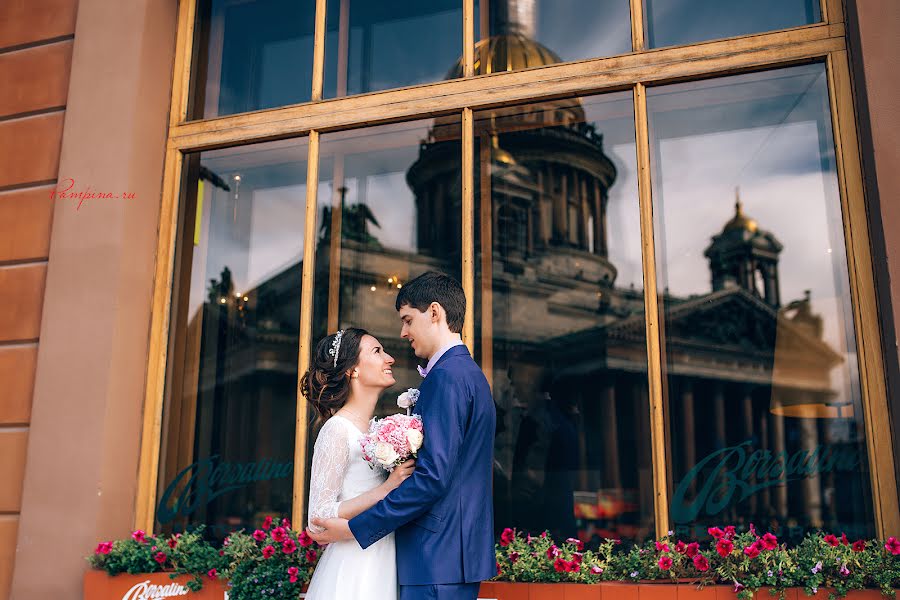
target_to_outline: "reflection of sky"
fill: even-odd
[[[545,0],[538,3],[535,38],[539,42],[557,54],[564,62],[589,58],[610,56],[631,52],[630,4],[628,0]]]
[[[761,230],[769,231],[785,246],[779,257],[779,280],[782,306],[803,297],[804,290],[811,290],[812,310],[824,318],[824,339],[838,352],[853,350],[843,232],[833,155],[825,78],[822,64],[773,73],[733,79],[736,86],[691,91],[691,83],[666,95],[665,89],[650,97],[651,135],[658,120],[662,129],[679,130],[679,135],[664,137],[656,143],[653,174],[659,285],[678,297],[711,291],[709,264],[703,253],[714,236],[734,214],[734,187],[739,186],[745,214],[756,220]],[[744,96],[743,102],[729,104],[726,111],[716,101],[725,88],[734,96]],[[670,114],[653,111],[656,101],[681,107]],[[691,135],[691,122],[698,131]],[[847,373],[834,373],[843,380]]]
[[[691,43],[781,29],[814,23],[821,20],[821,14],[819,0],[720,0],[645,0],[648,44],[652,48]]]

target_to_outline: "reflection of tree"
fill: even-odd
[[[343,208],[342,214],[341,235],[343,242],[351,241],[380,248],[383,246],[376,237],[369,233],[368,224],[370,223],[380,229],[380,225],[369,207],[361,202]],[[320,233],[323,239],[330,239],[330,234],[332,219],[332,210],[329,206],[323,209],[322,225]]]
[[[208,299],[210,303],[215,304],[219,303],[222,298],[230,298],[234,290],[234,286],[231,271],[226,265],[220,274],[221,280],[217,280],[214,278],[210,279],[210,283],[208,289]]]

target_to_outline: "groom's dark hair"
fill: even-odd
[[[428,271],[417,277],[403,286],[397,296],[395,307],[398,311],[406,304],[424,313],[432,303],[436,302],[444,308],[449,329],[455,333],[461,333],[463,325],[466,307],[466,298],[461,285],[455,278],[440,272]]]

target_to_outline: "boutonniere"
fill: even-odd
[[[408,416],[415,405],[418,399],[420,393],[418,389],[414,388],[410,388],[398,396],[397,403],[398,407],[408,410],[406,411]]]

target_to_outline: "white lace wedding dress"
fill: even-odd
[[[315,442],[310,481],[309,517],[337,518],[340,502],[353,498],[382,484],[387,477],[387,473],[381,469],[372,470],[363,458],[359,439],[363,435],[352,422],[336,414],[323,425]],[[391,533],[363,551],[355,540],[343,541],[327,545],[316,567],[305,600],[398,600],[394,533]]]

